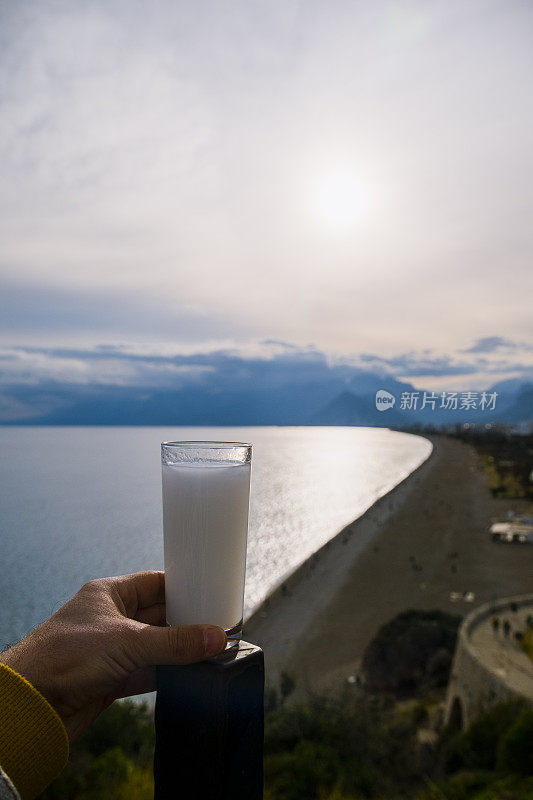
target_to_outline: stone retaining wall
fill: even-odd
[[[484,663],[482,650],[474,647],[471,640],[474,629],[483,622],[495,615],[500,616],[511,611],[511,605],[515,603],[518,609],[530,606],[533,614],[533,595],[523,595],[487,603],[473,610],[464,620],[460,628],[446,699],[445,722],[454,724],[464,729],[477,717],[486,711],[496,702],[521,696],[518,692],[507,684],[505,678],[498,674],[488,665]]]

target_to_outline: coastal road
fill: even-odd
[[[484,619],[480,624],[475,626],[470,637],[471,646],[478,653],[482,663],[502,679],[516,693],[526,697],[533,701],[533,662],[518,643],[513,638],[514,631],[525,631],[527,625],[526,621],[528,616],[533,617],[533,604],[520,608],[515,614],[501,615],[499,628],[496,633],[493,629],[490,618]],[[506,618],[511,625],[511,635],[506,637],[502,630],[502,623]]]

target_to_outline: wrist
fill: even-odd
[[[52,699],[52,693],[49,688],[43,684],[40,675],[40,671],[35,659],[28,656],[23,646],[24,640],[0,654],[0,665],[4,665],[27,681],[54,709],[55,707]]]

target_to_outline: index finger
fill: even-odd
[[[114,577],[112,585],[117,591],[123,602],[129,616],[133,615],[140,609],[147,608],[159,603],[163,603],[165,599],[165,577],[163,571],[146,571],[137,573]]]

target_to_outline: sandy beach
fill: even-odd
[[[491,518],[510,510],[525,510],[526,502],[492,498],[474,448],[452,439],[432,436],[433,454],[416,471],[324,546],[271,595],[245,624],[244,638],[264,648],[268,683],[276,683],[281,669],[287,670],[297,680],[297,694],[308,688],[325,688],[357,674],[365,647],[380,626],[406,608],[439,609],[461,615],[496,596],[524,593],[532,588],[533,547],[495,544],[487,533]],[[465,593],[470,593],[471,603],[464,599]]]

